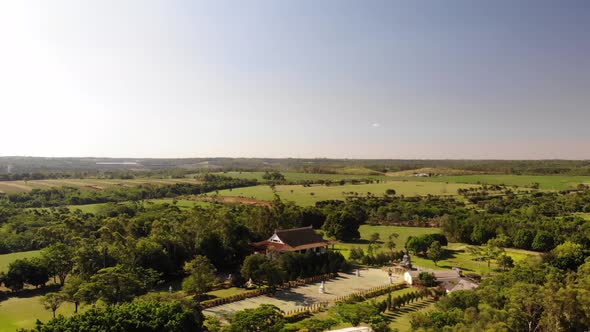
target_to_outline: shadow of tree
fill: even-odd
[[[426,307],[435,302],[433,301],[435,300],[429,299],[428,300],[412,303],[401,308],[397,309],[394,311],[388,311],[383,314],[387,321],[392,322],[404,315],[412,312],[417,311]]]
[[[38,288],[30,288],[24,289],[20,291],[15,292],[7,291],[0,291],[0,302],[6,300],[10,298],[28,298],[45,295],[50,292],[55,292],[59,291],[60,287],[61,286],[53,284],[55,285],[50,285]]]
[[[289,302],[294,302],[298,305],[307,306],[318,302],[317,298],[310,297],[300,293],[295,292],[290,289],[286,289],[288,290],[283,290],[272,295],[273,298],[284,301]]]

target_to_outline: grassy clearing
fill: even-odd
[[[207,292],[207,294],[218,298],[230,297],[231,296],[241,294],[246,292],[249,291],[243,288],[234,287],[230,287],[232,288],[218,290]]]
[[[287,181],[303,181],[326,180],[337,181],[341,180],[362,179],[370,178],[377,180],[387,180],[388,177],[381,175],[371,175],[366,171],[355,169],[349,169],[350,172],[345,174],[328,174],[308,173],[286,172],[281,172]],[[231,172],[217,173],[236,178],[245,179],[256,179],[259,181],[265,181],[262,177],[266,172],[245,172],[229,171]]]
[[[396,250],[402,250],[409,236],[418,236],[426,234],[439,233],[442,231],[438,228],[416,227],[386,226],[380,226],[362,225],[359,229],[361,236],[361,241],[353,243],[337,243],[334,248],[340,250],[343,255],[348,258],[350,253],[350,249],[354,247],[361,247],[366,253],[368,248],[370,235],[374,233],[380,233],[380,242],[385,242],[393,232],[399,235],[395,241],[396,245]]]
[[[276,193],[284,200],[292,201],[299,205],[306,206],[314,205],[318,201],[334,199],[343,199],[349,195],[347,193],[354,192],[363,195],[370,193],[377,195],[383,195],[387,189],[395,189],[398,195],[413,196],[424,196],[429,194],[436,195],[456,195],[458,189],[474,187],[474,185],[449,183],[406,181],[392,181],[380,183],[352,185],[332,186],[316,185],[309,187],[305,187],[301,185],[280,185],[275,187]],[[230,190],[222,190],[217,193],[221,196],[235,196],[270,201],[274,199],[275,192],[268,185],[260,185],[251,187],[237,188]]]
[[[162,185],[180,183],[188,183],[197,184],[201,181],[192,178],[170,179],[143,178],[125,180],[119,179],[53,179],[41,180],[19,181],[0,181],[0,192],[9,193],[29,192],[34,189],[48,189],[54,187],[63,187],[65,186],[78,188],[81,190],[98,190],[117,187],[121,188],[137,186],[143,184],[153,184]]]
[[[207,206],[211,204],[209,202],[190,200],[182,199],[165,198],[161,199],[157,199],[149,200],[145,201],[147,205],[152,204],[162,204],[166,203],[171,205],[175,204],[181,209],[190,209],[196,206]],[[104,206],[110,203],[96,203],[98,204],[76,205],[71,205],[66,207],[73,211],[78,209],[85,213],[91,213],[95,214]]]
[[[411,178],[416,181],[433,182],[466,183],[477,184],[503,184],[511,186],[529,187],[534,183],[539,183],[540,189],[547,190],[562,190],[575,188],[580,183],[590,184],[590,176],[565,176],[561,175],[551,176],[515,175],[464,175],[462,176],[445,176],[426,178]],[[397,179],[403,179],[403,177],[394,177]]]
[[[40,255],[40,250],[33,250],[35,251],[20,252],[0,255],[0,272],[8,270],[7,269],[9,264],[13,261],[19,259],[29,258],[36,257]]]
[[[0,302],[0,332],[12,332],[23,327],[29,329],[35,327],[35,323],[37,319],[45,322],[51,319],[52,317],[51,311],[44,309],[40,302],[41,296],[35,296],[31,297],[26,297],[22,298],[14,297],[4,301]],[[70,303],[63,303],[57,311],[57,315],[71,316],[74,311],[74,304]],[[81,307],[78,311],[83,311],[85,307]]]
[[[414,255],[412,259],[413,264],[422,267],[433,269],[449,269],[453,267],[459,267],[465,271],[477,273],[481,275],[491,273],[498,269],[496,262],[492,261],[490,270],[487,266],[487,263],[483,261],[478,261],[474,260],[475,256],[470,253],[467,249],[469,245],[461,243],[450,243],[445,249],[445,259],[439,261],[437,266],[429,259],[418,257]],[[508,255],[512,257],[515,262],[540,259],[539,253],[531,251],[507,248],[505,250]]]
[[[421,267],[435,269],[449,269],[453,267],[459,267],[467,271],[482,274],[493,272],[498,268],[495,262],[493,261],[489,270],[486,262],[478,261],[474,260],[475,256],[468,251],[469,245],[461,243],[450,243],[445,249],[445,258],[439,262],[437,267],[431,260],[413,255],[412,260],[413,264]],[[339,243],[335,245],[335,249],[339,249],[346,258],[348,258],[352,247],[361,247],[367,253],[370,235],[379,232],[382,244],[388,238],[391,233],[396,233],[400,235],[396,240],[396,250],[402,250],[406,241],[409,236],[417,236],[425,234],[440,233],[440,229],[436,228],[412,227],[386,226],[380,226],[362,225],[359,230],[361,234],[361,240],[354,243]],[[540,259],[540,254],[536,252],[509,248],[505,251],[516,262],[528,260],[536,260]],[[382,247],[376,251],[388,251]]]

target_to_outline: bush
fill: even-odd
[[[436,279],[434,275],[434,274],[426,272],[421,272],[418,276],[419,283],[423,286],[428,287],[432,287],[436,285]]]

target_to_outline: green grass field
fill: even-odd
[[[85,213],[97,213],[101,207],[110,203],[96,203],[98,204],[75,205],[71,205],[67,207],[72,211],[78,209]],[[196,206],[207,206],[212,203],[201,201],[190,200],[182,199],[177,199],[176,204],[179,208],[184,209],[190,209]],[[169,198],[159,199],[147,200],[146,203],[147,205],[152,204],[164,204],[162,203],[174,204],[175,199]]]
[[[431,260],[413,255],[412,260],[413,264],[422,267],[434,269],[449,269],[453,267],[459,267],[467,271],[483,274],[493,272],[498,266],[492,261],[491,272],[488,268],[486,262],[478,261],[473,260],[475,257],[468,250],[469,245],[461,243],[450,243],[445,249],[446,255],[445,259],[439,261],[437,267]],[[409,236],[417,236],[425,234],[440,233],[440,229],[436,228],[414,227],[384,226],[380,226],[362,225],[359,230],[361,234],[361,240],[357,243],[337,243],[334,248],[340,250],[343,255],[348,259],[351,247],[360,247],[367,253],[369,239],[371,234],[376,233],[380,233],[380,242],[385,242],[391,233],[396,233],[400,235],[396,240],[396,250],[403,250],[405,242]],[[508,255],[512,257],[515,262],[539,259],[540,255],[536,252],[516,249],[507,248],[505,250]],[[386,250],[382,246],[377,252]]]
[[[22,259],[27,258],[36,257],[40,255],[40,250],[33,250],[35,251],[20,252],[0,255],[0,272],[6,271],[6,270],[11,262],[18,259]]]
[[[27,192],[33,189],[48,189],[54,187],[61,187],[66,186],[78,188],[82,190],[98,190],[115,187],[123,188],[137,186],[143,184],[156,184],[163,185],[179,183],[191,183],[196,184],[201,182],[193,178],[171,179],[141,178],[136,179],[125,180],[119,179],[55,179],[41,180],[19,181],[0,181],[0,192],[9,193]]]
[[[281,172],[285,177],[285,181],[303,181],[307,180],[311,181],[318,180],[329,180],[333,181],[357,179],[364,179],[369,178],[377,180],[388,180],[389,178],[383,175],[369,175],[369,173],[351,169],[344,170],[350,173],[346,174],[328,174],[308,173],[286,172]],[[256,179],[259,181],[265,181],[262,177],[266,172],[245,172],[229,171],[231,172],[217,173],[236,178],[245,179]]]
[[[545,176],[523,175],[462,175],[460,176],[444,176],[427,178],[405,177],[392,177],[398,180],[405,179],[412,179],[412,181],[437,182],[462,183],[479,184],[503,184],[511,186],[529,187],[534,183],[539,183],[540,189],[547,190],[562,190],[575,188],[580,183],[590,184],[590,176],[577,176],[549,175]]]
[[[23,328],[34,328],[36,320],[38,319],[45,322],[51,319],[52,317],[51,311],[44,309],[40,302],[40,296],[17,298],[16,297],[0,302],[0,332],[13,332],[18,329]],[[66,316],[71,316],[74,311],[74,304],[70,303],[63,303],[57,311],[56,313]],[[84,306],[78,309],[80,310],[84,311]]]
[[[354,247],[361,247],[366,252],[369,246],[367,241],[372,233],[380,233],[380,242],[385,242],[393,232],[399,235],[395,241],[396,245],[396,250],[402,250],[409,236],[418,236],[426,234],[439,233],[442,231],[438,228],[418,227],[386,226],[360,225],[359,231],[361,235],[361,239],[360,243],[337,243],[334,248],[340,250],[343,255],[347,258],[349,257],[350,249]]]
[[[369,192],[376,195],[383,195],[387,189],[396,189],[397,195],[414,196],[422,196],[430,194],[435,195],[456,195],[459,188],[467,188],[474,187],[474,185],[449,183],[406,181],[391,181],[382,183],[353,185],[331,186],[317,185],[309,187],[305,187],[301,185],[282,185],[276,186],[276,193],[284,200],[292,201],[299,205],[306,206],[314,205],[318,201],[334,199],[344,199],[349,192],[355,192],[365,196]],[[274,193],[270,187],[266,185],[261,185],[257,186],[218,191],[220,196],[235,196],[270,201],[274,200]]]

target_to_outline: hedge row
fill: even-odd
[[[318,312],[323,311],[328,308],[330,302],[321,302],[315,303],[309,306],[302,307],[291,311],[285,312],[284,315],[285,319],[290,323],[306,318],[312,314]]]
[[[396,284],[381,286],[362,291],[357,292],[336,298],[335,301],[336,304],[347,303],[355,303],[386,294],[390,292],[402,289],[406,287],[406,283],[400,283]]]

